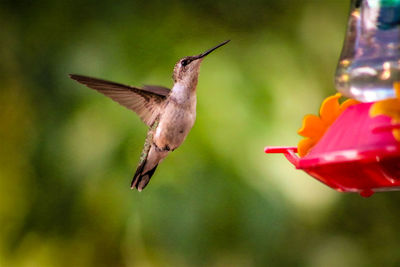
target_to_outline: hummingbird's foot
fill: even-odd
[[[163,148],[156,146],[158,145],[154,144],[156,150],[159,152],[167,151],[171,151],[171,147],[170,149],[169,145],[165,145],[165,147],[161,147]]]

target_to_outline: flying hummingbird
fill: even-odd
[[[70,74],[71,78],[84,85],[101,93],[129,109],[137,113],[141,119],[149,128],[139,163],[131,184],[131,189],[135,188],[139,191],[142,191],[148,183],[155,171],[159,163],[172,151],[179,147],[185,139],[194,124],[196,117],[196,88],[198,80],[200,65],[204,57],[213,51],[231,41],[228,40],[196,56],[188,56],[181,59],[175,64],[173,75],[174,84],[172,90],[161,86],[151,86],[147,85],[140,88],[103,80],[80,75]]]

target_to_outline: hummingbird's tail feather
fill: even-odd
[[[131,186],[132,189],[135,188],[139,191],[143,190],[149,182],[155,171],[158,165],[167,155],[169,151],[160,151],[156,149],[154,145],[146,145],[142,153],[141,159],[138,166],[132,181]]]
[[[139,191],[142,191],[146,186],[150,180],[154,173],[158,165],[158,164],[150,170],[144,173],[143,172],[146,162],[146,161],[139,165],[136,171],[132,181],[131,186],[132,189],[135,188]]]

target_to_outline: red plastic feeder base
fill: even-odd
[[[283,153],[288,160],[298,169],[302,170],[326,185],[340,192],[357,192],[364,197],[370,197],[374,192],[383,191],[400,190],[400,144],[394,137],[392,130],[400,128],[398,124],[392,124],[390,116],[369,117],[369,110],[373,103],[360,103],[345,110],[328,129],[323,136],[307,155],[301,158],[297,154],[297,147],[265,147],[265,153]]]

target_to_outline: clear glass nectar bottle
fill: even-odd
[[[370,102],[395,97],[394,87],[394,83],[400,81],[400,0],[352,0],[347,30],[342,51],[339,62],[337,67],[335,81],[337,90],[347,97],[354,98],[363,102]]]

